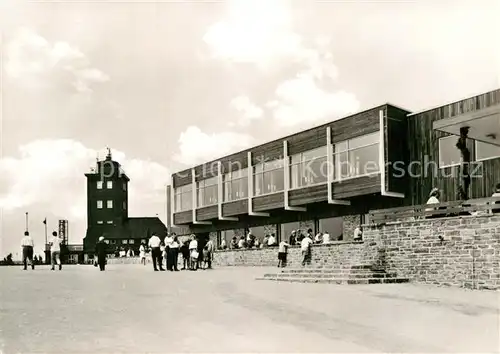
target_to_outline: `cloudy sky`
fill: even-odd
[[[387,102],[413,110],[420,110],[470,96],[499,87],[498,0],[443,0],[356,2],[298,0],[160,1],[40,1],[36,2],[1,0],[0,5],[0,24],[2,32],[2,90],[0,160],[1,258],[9,252],[19,252],[19,239],[24,229],[25,211],[30,214],[30,230],[40,247],[44,240],[43,218],[49,218],[49,232],[56,227],[57,219],[67,218],[70,226],[70,243],[80,243],[85,233],[85,174],[108,145],[130,176],[130,212],[132,216],[165,216],[164,185],[169,182],[169,173],[206,160]]]

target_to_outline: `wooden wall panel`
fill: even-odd
[[[290,206],[297,206],[310,203],[322,202],[328,200],[328,191],[327,184],[323,184],[321,185],[313,186],[305,188],[296,189],[289,191],[289,202]]]
[[[180,225],[192,223],[192,211],[182,211],[184,212],[175,213],[173,214],[174,224],[175,225]]]
[[[349,139],[379,131],[379,112],[381,109],[386,110],[385,106],[380,106],[336,121],[330,123],[332,135],[332,142],[337,143]]]
[[[196,219],[199,221],[209,220],[218,218],[218,207],[217,205],[213,205],[211,206],[204,207],[196,209]]]
[[[192,183],[192,171],[191,169],[187,169],[176,173],[172,175],[173,183],[173,187],[175,188],[183,186]]]
[[[225,203],[222,206],[222,212],[223,216],[234,216],[239,215],[248,214],[248,199],[243,199],[241,200]]]
[[[293,155],[318,148],[326,145],[326,127],[322,126],[320,127],[314,128],[292,136],[286,139],[288,142],[288,154],[289,156]]]
[[[267,195],[260,196],[253,198],[253,211],[264,211],[273,209],[284,208],[284,193],[275,193]]]
[[[380,193],[381,189],[380,186],[381,180],[380,175],[375,175],[371,176],[368,176],[350,179],[339,182],[334,182],[332,188],[333,199],[341,199],[370,194],[376,193]]]
[[[221,158],[220,161],[221,161],[222,173],[226,173],[230,171],[235,171],[241,169],[247,168],[248,164],[247,151],[243,151],[245,152],[242,152],[225,157]]]
[[[218,163],[217,161],[213,161],[208,163],[207,163],[195,167],[195,177],[196,181],[200,181],[206,179],[212,178],[218,176]]]
[[[433,121],[449,118],[461,114],[486,108],[500,103],[500,90],[496,90],[413,115],[408,116],[408,137],[409,157],[410,162],[416,162],[423,166],[430,161],[439,163],[439,148],[438,141],[440,137],[448,136],[448,134],[433,130]],[[434,186],[442,189],[441,201],[448,201],[456,200],[457,195],[458,173],[452,174],[446,169],[440,169],[439,173],[422,173],[410,179],[409,192],[405,201],[407,205],[416,204],[423,204],[427,201],[429,193]],[[471,198],[487,197],[490,186],[494,184],[494,179],[499,177],[495,169],[498,165],[496,161],[492,160],[483,162],[484,174],[483,179],[477,178],[472,180],[470,194]],[[468,145],[474,158],[474,141],[469,138]]]
[[[283,140],[277,140],[251,149],[252,153],[252,165],[255,165],[259,163],[273,160],[283,158]]]

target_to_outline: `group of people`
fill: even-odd
[[[178,271],[178,257],[180,252],[183,258],[183,269],[187,269],[195,271],[201,267],[203,269],[211,269],[214,249],[214,244],[212,240],[208,240],[204,246],[201,242],[195,235],[191,235],[187,240],[181,243],[175,233],[167,234],[163,242],[154,232],[148,242],[148,246],[151,250],[151,253],[154,271],[164,271],[163,264],[163,259],[165,259],[166,268],[170,271]],[[146,249],[144,244],[141,244],[140,251],[141,262],[146,265]]]
[[[183,259],[181,270],[187,269],[195,271],[199,269],[212,269],[213,254],[215,247],[213,241],[209,240],[204,244],[194,235],[189,236],[189,238],[181,242],[175,233],[167,233],[163,240],[154,232],[147,243],[143,241],[139,248],[139,256],[141,264],[146,265],[146,260],[149,253],[151,257],[154,271],[179,271],[178,265],[179,263],[179,253]],[[96,245],[95,250],[94,265],[99,267],[101,271],[105,271],[107,250],[107,243],[102,235]]]
[[[26,231],[21,241],[22,254],[23,270],[27,270],[28,261],[33,271],[35,268],[35,263],[41,260],[39,259],[37,260],[34,254],[34,239],[30,236],[29,231]],[[63,238],[59,237],[58,233],[54,231],[51,238],[47,241],[50,248],[51,270],[55,270],[55,265],[57,264],[59,270],[62,270],[61,253],[61,246],[63,242]]]
[[[435,204],[439,204],[441,203],[440,199],[441,195],[439,188],[433,188],[430,193],[426,204],[430,205]],[[493,198],[500,198],[500,183],[497,183],[494,189],[494,193],[490,196]],[[433,214],[435,215],[429,215],[425,218],[437,218],[447,216],[447,215]],[[498,207],[492,208],[491,212],[495,214],[500,213],[500,204]],[[441,209],[446,209],[446,207],[441,208],[440,207],[436,208],[426,208],[425,211],[430,212]],[[470,212],[461,212],[460,215],[470,215]],[[461,190],[459,190],[459,197],[460,201],[462,199]],[[500,203],[500,202],[494,202],[495,206]],[[466,206],[466,204],[463,205]]]

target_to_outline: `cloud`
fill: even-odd
[[[175,160],[183,164],[192,166],[193,165],[206,162],[225,155],[229,154],[238,150],[242,150],[255,144],[255,139],[250,135],[233,132],[221,132],[209,134],[205,133],[195,126],[189,126],[185,131],[180,134],[179,141],[179,153],[174,156]]]
[[[43,88],[66,85],[70,85],[78,92],[84,93],[92,91],[91,85],[108,81],[109,77],[101,71],[91,66],[87,57],[78,49],[65,42],[60,41],[52,43],[35,32],[26,28],[22,28],[17,33],[15,37],[7,43],[5,68],[7,75],[15,79],[24,86],[32,88]]]
[[[249,98],[250,97],[242,95],[235,98],[230,102],[230,106],[239,112],[240,114],[238,118],[238,125],[245,127],[249,125],[253,121],[262,119],[264,113],[263,109],[254,104]]]
[[[282,1],[254,1],[234,0],[229,2],[230,6],[228,20],[215,23],[208,30],[204,39],[211,49],[214,58],[237,62],[251,63],[267,70],[277,63],[281,66],[287,65],[300,65],[294,76],[277,84],[275,94],[265,106],[271,110],[275,123],[279,126],[295,126],[320,122],[335,119],[359,109],[359,103],[354,94],[343,90],[324,89],[331,86],[338,79],[339,71],[333,61],[333,54],[329,51],[330,41],[327,37],[321,36],[308,41],[292,30],[292,19],[286,3]],[[238,120],[239,125],[246,126],[256,117],[248,117],[249,112],[262,119],[264,113],[262,109],[254,105],[243,95],[232,100],[232,107],[238,106],[240,111],[244,112]]]
[[[354,94],[344,91],[329,92],[320,88],[313,76],[305,73],[301,73],[294,78],[283,82],[276,88],[276,99],[268,103],[268,107],[273,111],[273,117],[278,125],[287,127],[305,124],[313,124],[328,120],[333,120],[357,111],[360,105]]]
[[[71,224],[72,243],[80,243],[86,232],[86,179],[84,175],[94,166],[99,151],[85,146],[80,142],[68,139],[58,140],[37,140],[24,145],[19,148],[20,157],[5,157],[0,160],[0,208],[5,214],[1,237],[4,251],[13,245],[18,248],[17,242],[8,237],[17,237],[24,224],[21,219],[21,226],[15,222],[17,215],[23,215],[26,210],[42,221],[44,216],[51,216],[52,223],[56,218],[67,218]],[[127,158],[123,152],[113,151],[113,159],[121,163],[129,178],[129,215],[153,216],[157,213],[162,215],[165,210],[165,185],[170,181],[170,171],[165,167],[153,161]],[[105,157],[101,150],[100,158]]]
[[[240,63],[254,63],[265,66],[275,63],[279,58],[296,56],[302,49],[300,37],[290,31],[291,18],[284,1],[279,0],[267,1],[230,0],[229,3],[228,20],[218,22],[209,27],[203,39],[211,49],[213,58],[224,59]]]

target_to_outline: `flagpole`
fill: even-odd
[[[46,217],[45,220],[44,224],[45,232],[45,245],[49,244],[48,243],[47,234],[47,226]],[[45,247],[47,247],[46,245]]]
[[[28,231],[28,212],[25,213],[26,223],[26,231]]]

